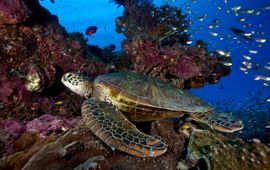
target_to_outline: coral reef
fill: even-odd
[[[227,76],[230,72],[230,68],[222,64],[222,62],[229,62],[231,58],[226,58],[214,53],[208,55],[204,48],[200,48],[197,46],[186,46],[176,43],[171,46],[165,46],[163,47],[152,41],[144,39],[139,39],[131,41],[125,40],[122,43],[126,53],[129,57],[133,65],[133,69],[138,72],[142,72],[148,75],[159,78],[165,81],[172,82],[179,87],[186,88],[194,87],[194,88],[203,86],[205,82],[210,83],[217,83],[222,76]]]
[[[31,14],[31,13],[26,6],[24,2],[25,1],[17,0],[3,0],[1,1],[0,2],[0,25],[5,24],[16,24],[24,21],[28,19]]]
[[[177,130],[175,123],[164,121],[154,121],[152,125],[150,133],[161,137],[168,145],[168,151],[164,154],[158,157],[152,158],[139,158],[125,154],[119,151],[113,151],[90,131],[90,129],[81,124],[77,127],[65,132],[59,134],[53,133],[45,138],[37,138],[34,134],[24,133],[16,142],[17,151],[1,159],[0,160],[0,169],[7,169],[13,168],[20,169],[34,169],[38,168],[55,169],[78,169],[86,167],[94,167],[97,169],[125,169],[134,170],[143,167],[146,169],[179,169],[183,168],[218,169],[238,169],[241,167],[246,167],[246,169],[267,169],[269,166],[269,147],[255,140],[251,143],[247,143],[240,139],[234,136],[221,134],[204,130],[193,130],[188,137],[183,130]],[[143,125],[138,125],[138,127],[143,127]]]
[[[17,91],[21,86],[22,88],[23,84],[18,77],[12,77],[7,79],[5,78],[0,78],[0,101],[2,101],[3,103],[10,104],[8,103],[12,102],[12,94],[16,93],[16,89]],[[0,106],[0,109],[2,109],[3,105],[1,108]]]
[[[66,72],[71,71],[79,71],[86,74],[94,76],[104,73],[108,73],[112,70],[110,65],[104,62],[96,56],[92,55],[84,39],[82,34],[68,34],[60,24],[59,26],[57,17],[52,15],[44,8],[40,6],[38,0],[32,1],[25,1],[14,0],[10,1],[1,1],[0,6],[1,10],[0,21],[0,37],[5,37],[0,39],[0,94],[0,110],[2,118],[9,117],[21,120],[30,120],[42,114],[49,113],[64,115],[62,114],[71,115],[74,113],[80,113],[79,108],[71,108],[67,103],[59,104],[54,104],[58,101],[71,101],[81,103],[80,99],[72,99],[72,96],[62,95],[65,89],[60,82],[61,75]]]
[[[122,41],[123,48],[131,62],[131,70],[153,76],[175,84],[176,85],[183,88],[196,88],[201,87],[206,83],[217,83],[222,76],[227,76],[230,72],[230,67],[222,64],[224,62],[230,62],[230,57],[222,56],[216,53],[212,53],[208,52],[205,43],[201,40],[197,41],[196,45],[192,46],[186,46],[190,43],[188,31],[189,26],[185,15],[183,15],[180,9],[166,5],[162,5],[158,7],[153,4],[151,0],[142,1],[140,0],[127,0],[119,1],[115,1],[116,4],[125,6],[123,16],[116,18],[116,31],[125,35],[126,39]]]
[[[158,122],[152,125],[153,134],[159,135],[165,140],[169,142],[170,146],[168,152],[160,157],[143,159],[128,155],[118,151],[113,151],[108,147],[90,131],[90,129],[84,126],[80,126],[64,133],[59,136],[59,134],[52,134],[46,138],[36,140],[36,143],[31,143],[31,148],[27,147],[0,160],[0,169],[7,169],[13,168],[20,169],[34,169],[44,167],[47,169],[73,169],[75,168],[96,166],[96,169],[136,169],[143,166],[147,169],[174,169],[177,165],[177,159],[183,156],[185,137],[182,135],[175,132],[173,123],[165,122]],[[20,145],[18,141],[16,145]]]
[[[227,136],[220,134],[216,134],[208,131],[200,130],[194,130],[191,134],[188,146],[187,153],[187,157],[188,161],[193,162],[199,162],[199,160],[204,161],[205,168],[210,169],[266,169],[270,166],[269,155],[270,157],[269,147],[268,147],[256,140],[249,144],[238,138]]]
[[[161,41],[166,39],[166,41],[172,43],[177,42],[185,44],[189,39],[189,37],[185,30],[189,29],[188,28],[188,24],[185,19],[186,15],[182,15],[181,11],[177,7],[167,6],[169,5],[164,5],[157,7],[153,4],[151,0],[144,1],[136,0],[130,0],[119,3],[125,7],[124,12],[122,16],[116,18],[116,31],[119,33],[123,33],[129,40],[138,39],[146,39],[150,38],[156,41]]]
[[[67,118],[58,116],[54,116],[47,114],[45,114],[28,122],[20,122],[16,120],[12,119],[6,119],[0,120],[0,128],[1,128],[0,132],[1,136],[0,143],[0,156],[6,155],[16,151],[20,148],[24,148],[25,142],[28,143],[27,142],[33,138],[31,134],[35,134],[35,138],[45,138],[49,135],[53,133],[59,133],[64,132],[74,127],[78,123],[80,119],[77,117],[73,118]],[[30,135],[30,139],[28,139],[29,137]]]
[[[269,148],[256,140],[252,143],[247,143],[233,136],[225,136],[214,132],[193,130],[197,127],[191,123],[185,124],[180,128],[174,122],[158,121],[138,124],[138,128],[145,132],[162,138],[168,145],[168,151],[159,157],[153,158],[137,158],[118,151],[113,151],[92,133],[80,120],[80,109],[83,99],[70,92],[61,84],[60,79],[63,73],[70,71],[78,71],[91,76],[95,76],[117,70],[124,71],[138,71],[171,82],[183,88],[196,87],[202,87],[205,82],[216,83],[221,77],[230,74],[230,68],[221,63],[230,62],[231,58],[208,52],[206,46],[203,41],[198,41],[195,46],[187,46],[189,39],[187,32],[188,26],[185,16],[175,7],[166,6],[157,7],[149,0],[115,0],[115,2],[126,7],[123,16],[116,19],[117,31],[124,34],[127,38],[123,43],[124,52],[114,52],[114,44],[103,49],[87,45],[81,33],[68,34],[58,23],[58,19],[40,6],[38,1],[2,0],[0,6],[0,72],[0,169],[123,169],[136,170],[142,167],[146,169],[173,169],[202,168],[201,159],[207,167],[216,167],[223,158],[224,163],[233,161],[221,167],[238,169],[241,165],[262,169],[269,166]],[[229,159],[225,159],[221,153],[226,153]],[[215,154],[215,158],[210,156]]]
[[[15,137],[19,137],[25,130],[25,127],[23,126],[24,125],[15,120],[11,119],[7,119],[5,120],[0,120],[0,127],[10,134],[11,135]]]
[[[202,87],[205,81],[212,83],[217,82],[221,77],[230,73],[230,68],[218,63],[224,59],[218,55],[209,56],[203,47],[188,47],[184,45],[189,40],[188,35],[185,30],[189,28],[184,15],[181,15],[181,11],[174,7],[167,6],[156,7],[149,1],[118,1],[118,3],[125,5],[125,11],[123,17],[118,18],[117,30],[128,37],[123,43],[125,53],[121,53],[113,52],[116,46],[110,45],[102,49],[87,45],[82,34],[78,33],[68,34],[60,24],[59,26],[57,17],[50,14],[47,10],[40,6],[38,1],[17,1],[16,0],[0,4],[6,8],[0,18],[0,37],[5,37],[0,40],[0,83],[0,110],[2,119],[10,117],[15,119],[28,121],[49,111],[54,115],[62,115],[71,116],[80,114],[79,107],[83,100],[79,98],[74,98],[72,94],[66,93],[64,86],[60,83],[60,78],[63,73],[70,71],[79,71],[88,75],[95,76],[117,70],[122,71],[136,71],[151,75],[167,81],[172,82],[180,87]],[[14,16],[18,18],[9,23],[5,22],[8,19],[12,20],[7,16]],[[71,103],[76,105],[78,107],[70,107]],[[135,10],[139,10],[137,14],[131,12]],[[59,101],[64,101],[60,104],[55,104]],[[14,7],[10,4],[14,1]],[[150,22],[139,22],[141,20]]]
[[[26,126],[25,124],[26,130],[26,131],[31,132],[36,132],[42,136],[48,135],[49,134],[53,132],[58,132],[65,131],[73,127],[78,123],[79,118],[63,118],[58,116],[54,116],[46,114],[45,114],[37,118],[34,119],[34,120],[27,122]]]

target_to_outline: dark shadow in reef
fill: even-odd
[[[66,88],[61,81],[61,78],[64,73],[62,69],[60,68],[62,67],[56,66],[55,67],[56,71],[55,76],[55,81],[52,86],[46,89],[41,92],[41,95],[47,97],[52,96],[56,96],[58,95],[66,89]]]

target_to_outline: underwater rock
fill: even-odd
[[[54,135],[52,135],[46,138],[40,138],[36,135],[31,133],[27,133],[25,134],[24,134],[16,141],[14,145],[14,149],[18,149],[19,150],[14,150],[8,155],[2,156],[0,159],[0,169],[22,169],[22,168],[27,162],[31,157],[33,155],[40,150],[43,146],[56,140],[58,136]]]
[[[0,3],[0,25],[5,24],[16,24],[24,21],[28,19],[31,14],[30,12],[22,0],[1,0]]]
[[[0,121],[1,135],[0,146],[0,150],[1,154],[2,152],[6,154],[20,150],[20,148],[26,148],[26,146],[30,144],[28,143],[33,143],[33,140],[36,141],[36,138],[41,137],[41,138],[45,138],[46,137],[52,133],[59,133],[64,132],[74,127],[79,122],[79,118],[67,118],[45,114],[33,120],[26,123],[22,123],[16,120],[12,119],[1,119]]]
[[[151,129],[151,133],[152,133],[159,136],[165,141],[166,141],[166,144],[168,144],[168,152],[170,152],[174,154],[175,154],[176,159],[184,156],[183,153],[186,142],[188,139],[185,135],[185,134],[177,131],[176,124],[172,122],[166,121],[156,121],[152,123]]]
[[[174,131],[174,123],[165,122],[155,122],[152,126],[152,135],[158,135],[169,144],[169,148],[167,152],[159,157],[153,158],[140,158],[126,154],[120,151],[114,151],[94,135],[89,128],[82,125],[62,133],[53,133],[46,137],[35,139],[34,135],[31,136],[28,132],[20,137],[21,139],[16,141],[16,151],[9,155],[1,159],[0,169],[7,169],[16,167],[16,169],[63,169],[70,169],[96,166],[96,169],[126,169],[133,170],[143,167],[146,169],[170,169],[176,169],[179,159],[184,157],[185,145],[184,147],[185,140],[183,135]],[[27,139],[28,142],[23,143],[23,139]]]
[[[31,147],[32,146],[37,142],[41,140],[41,138],[39,134],[37,133],[27,132],[25,132],[14,142],[12,148],[13,146],[12,152],[14,153],[19,152],[26,149]]]
[[[240,167],[254,169],[263,169],[269,165],[269,149],[257,140],[255,140],[251,143],[247,143],[236,137],[231,135],[223,135],[219,133],[212,132],[205,130],[192,130],[191,135],[187,135],[177,129],[177,124],[166,121],[156,121],[151,124],[151,128],[140,124],[136,127],[149,131],[153,136],[158,136],[168,144],[168,149],[166,153],[158,157],[146,158],[140,158],[132,156],[117,150],[113,151],[103,142],[94,135],[89,128],[82,124],[80,124],[76,127],[61,133],[53,133],[43,138],[38,137],[39,135],[28,132],[24,133],[19,139],[17,139],[14,145],[15,150],[1,159],[0,169],[41,169],[80,169],[94,167],[97,169],[121,169],[136,170],[142,167],[145,169],[161,170],[166,169],[171,170],[193,168],[206,168],[211,166],[212,169],[239,169]]]
[[[81,164],[75,168],[73,169],[76,170],[81,170],[92,169],[96,169],[98,165],[97,162],[97,161],[101,161],[105,159],[103,156],[99,155],[100,156],[97,156],[90,158],[85,162]]]
[[[5,156],[12,152],[13,148],[12,149],[12,144],[15,142],[16,138],[17,137],[15,137],[11,134],[5,130],[1,128],[0,129],[0,137],[1,135],[0,142],[0,158]],[[1,158],[0,160],[0,165],[1,163]]]
[[[178,161],[177,169],[180,170],[188,170],[189,168],[186,164],[185,162],[180,161],[179,163]]]
[[[187,152],[187,159],[192,163],[196,162],[200,162],[201,165],[196,166],[204,166],[205,169],[251,169],[268,169],[270,165],[270,151],[269,147],[259,142],[246,143],[239,138],[231,136],[226,136],[219,133],[216,133],[204,130],[194,130],[191,135],[188,145]]]
[[[26,154],[22,155],[17,155],[17,161],[15,162],[10,161],[15,154],[9,156],[2,165],[6,165],[2,167],[13,167],[15,166],[19,169],[25,169],[23,170],[32,169],[66,169],[71,170],[77,167],[78,169],[85,166],[96,165],[96,169],[108,169],[109,165],[107,159],[98,159],[102,157],[101,155],[106,155],[107,150],[96,139],[91,133],[89,129],[85,128],[76,128],[66,132],[60,136],[55,136],[55,134],[52,134],[48,137],[51,139],[44,138],[41,142],[36,143],[31,149],[20,151]],[[24,159],[24,162],[20,161]],[[97,161],[99,163],[94,163]]]

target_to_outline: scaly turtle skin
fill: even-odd
[[[115,148],[130,154],[141,157],[152,157],[160,155],[166,152],[167,148],[166,144],[159,140],[138,130],[129,120],[136,122],[143,121],[148,121],[168,118],[179,117],[184,114],[187,114],[195,120],[205,124],[214,129],[224,132],[233,132],[243,128],[242,121],[236,121],[233,117],[226,114],[215,112],[212,106],[189,92],[179,89],[173,85],[151,77],[133,73],[116,73],[100,75],[93,81],[79,74],[73,73],[66,73],[62,78],[62,83],[74,92],[88,99],[82,104],[82,113],[83,119],[90,129],[94,133],[113,149]]]

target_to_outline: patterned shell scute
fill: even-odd
[[[182,90],[171,84],[157,79],[155,78],[136,73],[113,73],[99,76],[95,79],[95,84],[102,84],[111,91],[121,96],[122,98],[139,107],[142,106],[164,109],[174,111],[197,112],[207,112],[214,109],[211,105],[207,103],[198,97],[184,90]]]

